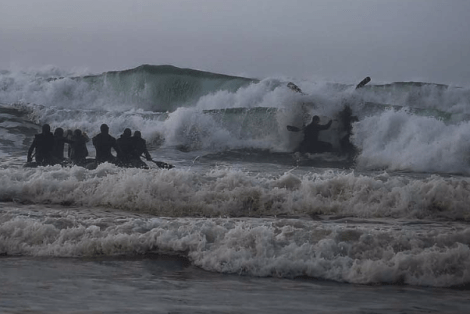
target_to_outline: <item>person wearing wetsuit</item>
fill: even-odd
[[[302,142],[301,142],[299,146],[298,151],[302,153],[317,153],[330,152],[332,151],[332,147],[331,143],[321,141],[318,139],[320,131],[329,129],[332,123],[331,119],[327,124],[323,125],[319,124],[320,120],[319,116],[313,116],[312,122],[303,129],[304,134],[304,138]]]
[[[55,162],[57,163],[61,163],[65,160],[64,153],[64,149],[65,143],[71,144],[72,142],[71,140],[64,136],[64,130],[60,127],[55,129],[54,134],[54,145],[52,153]]]
[[[152,158],[149,153],[146,145],[146,141],[142,138],[141,137],[141,133],[140,131],[136,131],[135,130],[134,135],[132,138],[133,144],[133,151],[131,157],[131,161],[134,166],[134,167],[147,169],[148,168],[147,164],[140,159],[142,155],[144,155],[147,161],[152,161]]]
[[[88,150],[86,144],[89,140],[89,137],[79,129],[76,129],[73,133],[73,135],[71,139],[71,149],[70,158],[73,163],[77,165],[82,166],[86,164],[86,158],[88,155]]]
[[[34,155],[37,165],[41,166],[52,165],[54,164],[53,150],[54,148],[54,135],[50,131],[50,125],[44,124],[42,127],[42,133],[36,134],[34,139],[28,151],[27,158],[28,163],[32,162],[33,154],[33,150],[36,154]]]
[[[346,155],[350,161],[354,160],[354,159],[358,152],[358,149],[351,143],[352,129],[353,129],[352,124],[358,121],[357,116],[354,116],[350,107],[350,106],[346,105],[343,110],[339,114],[340,120],[342,124],[345,133],[340,140],[340,146],[342,154]]]
[[[96,150],[96,162],[101,163],[105,162],[116,163],[116,157],[111,153],[111,149],[115,150],[118,155],[119,151],[116,140],[113,136],[109,135],[109,128],[106,124],[102,124],[100,128],[101,132],[92,139],[92,142]]]
[[[119,149],[119,152],[117,156],[119,166],[128,167],[132,166],[131,163],[132,156],[134,148],[134,146],[133,141],[131,136],[132,134],[130,129],[126,128],[121,136],[117,140],[117,145]]]

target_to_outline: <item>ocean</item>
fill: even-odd
[[[0,282],[0,313],[431,313],[467,313],[470,307],[470,87],[418,82],[371,82],[358,90],[355,83],[273,78],[254,79],[162,65],[143,65],[133,69],[83,75],[52,67],[25,71],[0,71]],[[154,160],[166,162],[176,166],[168,171],[148,162],[149,169],[120,168],[106,162],[93,170],[75,166],[24,167],[28,147],[45,122],[53,128],[80,129],[91,137],[99,133],[100,125],[106,123],[116,139],[128,128],[141,131]],[[293,152],[302,139],[302,133],[288,131],[287,126],[303,127],[317,114],[322,125],[332,120],[331,128],[320,133],[320,138],[333,144],[334,153],[302,154]],[[337,153],[344,131],[339,114],[347,105],[357,119],[352,125],[351,143],[358,149],[354,159]],[[296,92],[287,86],[290,81],[301,89]],[[90,159],[96,150],[89,141]]]

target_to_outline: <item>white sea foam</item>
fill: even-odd
[[[418,171],[424,172],[469,173],[470,145],[470,122],[466,121],[455,125],[448,125],[434,118],[418,116],[409,113],[404,110],[397,111],[393,110],[388,110],[379,115],[366,117],[354,125],[354,131],[353,142],[362,149],[357,163],[361,168]]]
[[[468,174],[469,97],[466,88],[444,88],[430,85],[420,89],[407,84],[355,91],[354,86],[308,81],[296,82],[308,96],[292,92],[280,80],[268,79],[235,89],[207,93],[201,97],[189,99],[180,107],[165,113],[154,112],[155,108],[172,107],[164,103],[153,103],[148,100],[159,93],[147,83],[143,89],[133,83],[124,87],[126,80],[118,81],[129,94],[117,92],[111,81],[104,80],[99,90],[55,68],[32,72],[1,72],[0,77],[0,102],[7,106],[0,116],[0,201],[8,203],[0,203],[0,254],[56,257],[134,255],[153,253],[180,254],[188,257],[194,265],[210,271],[258,276],[296,277],[305,276],[355,283],[401,283],[435,286],[450,286],[470,283],[469,179],[458,175]],[[173,161],[179,155],[174,146],[183,145],[195,152],[184,153],[182,165],[170,170],[150,169],[122,169],[105,163],[91,171],[83,168],[41,167],[35,169],[22,167],[29,142],[42,122],[66,129],[80,128],[91,136],[95,135],[102,123],[107,123],[116,137],[126,128],[142,131],[143,137],[153,144],[165,138],[162,151],[169,151]],[[267,149],[278,152],[291,152],[302,134],[286,131],[286,125],[302,126],[315,114],[320,115],[326,124],[346,103],[360,119],[353,126],[353,142],[359,149],[356,171],[330,170],[262,163],[258,165],[215,158],[215,162],[200,161],[198,151],[215,155],[220,151],[239,148],[249,156],[249,148]],[[368,107],[367,100],[406,107],[389,109],[379,105]],[[431,173],[459,173],[445,176]],[[155,156],[160,152],[151,148]]]
[[[9,168],[0,170],[0,200],[44,204],[74,204],[82,206],[101,206],[169,216],[255,216],[287,214],[292,215],[322,214],[358,217],[434,218],[470,220],[468,205],[470,201],[470,186],[468,180],[463,178],[444,178],[437,176],[413,179],[399,176],[379,175],[375,176],[336,171],[327,171],[323,173],[289,172],[280,176],[272,174],[252,174],[241,169],[217,168],[197,172],[189,169],[156,170],[122,169],[103,163],[93,172],[80,167],[64,168],[58,166],[33,169],[19,169]]]
[[[470,253],[469,244],[470,228],[453,224],[452,228],[443,224],[434,223],[431,227],[424,224],[408,224],[398,221],[382,224],[374,221],[354,222],[320,222],[292,219],[249,219],[153,218],[143,215],[139,217],[120,212],[91,209],[72,208],[68,210],[30,206],[7,205],[0,213],[0,252],[12,255],[51,256],[60,257],[134,255],[151,253],[184,254],[196,265],[210,271],[258,276],[294,277],[305,276],[354,283],[401,283],[431,286],[451,286],[466,283],[470,280]]]
[[[153,101],[144,97],[150,88],[149,81],[144,89],[127,96],[117,92],[104,77],[98,88],[89,81],[73,79],[71,73],[63,73],[54,68],[33,72],[2,72],[0,82],[0,102],[6,104],[21,103],[31,113],[23,118],[25,125],[29,119],[38,124],[49,123],[54,128],[74,129],[78,128],[92,136],[98,133],[101,123],[108,123],[112,135],[118,137],[124,129],[139,130],[149,142],[162,143],[167,146],[183,146],[191,150],[219,150],[246,148],[266,149],[279,152],[291,152],[302,139],[301,134],[287,131],[286,125],[301,126],[308,122],[314,114],[325,117],[324,124],[348,103],[360,121],[353,125],[353,141],[359,150],[358,163],[360,169],[379,169],[468,174],[470,129],[468,119],[470,99],[468,89],[433,85],[412,85],[408,83],[398,84],[355,91],[354,86],[308,81],[296,82],[307,94],[295,93],[277,79],[267,79],[241,87],[236,90],[222,90],[209,93],[198,98],[186,100],[184,106],[167,113],[157,114],[147,109],[167,106],[163,103],[148,103]],[[203,109],[220,110],[230,108],[256,108],[260,107],[274,108],[278,111],[241,111],[237,113],[203,113]],[[367,100],[404,107],[403,110],[384,110],[379,105],[373,109],[363,109]],[[2,131],[5,139],[10,139],[11,143],[23,143],[23,135]],[[137,87],[132,81],[124,89],[130,92]],[[13,128],[2,122],[0,130]],[[0,147],[5,152],[13,149]],[[338,141],[327,136],[326,140]],[[128,82],[124,78],[120,84]],[[62,75],[64,79],[55,79]]]

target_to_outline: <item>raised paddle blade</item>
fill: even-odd
[[[300,132],[301,130],[300,128],[293,126],[287,125],[287,130],[289,131],[296,132]]]
[[[170,164],[163,162],[151,160],[153,162],[160,168],[165,169],[169,169],[174,168],[174,166]]]
[[[302,92],[302,91],[298,86],[291,82],[290,81],[287,85],[287,87],[296,92],[304,95],[306,94]]]
[[[371,79],[370,77],[367,77],[363,79],[356,87],[356,89],[362,88],[363,87],[368,83],[372,80]]]

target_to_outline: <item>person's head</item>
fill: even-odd
[[[123,133],[123,136],[126,137],[131,137],[132,134],[130,129],[128,128],[126,128]]]
[[[107,124],[102,124],[100,127],[101,133],[108,134],[109,132],[109,126],[108,128]]]
[[[316,115],[312,117],[312,123],[318,124],[320,121],[320,120],[319,116]]]
[[[139,131],[135,131],[134,133],[134,137],[139,138],[141,138],[141,132]]]
[[[50,131],[50,125],[48,124],[44,124],[42,127],[42,133],[49,133]]]
[[[59,127],[60,128],[56,128],[54,132],[54,136],[58,137],[62,137],[64,133],[64,130],[63,129]]]
[[[79,129],[75,129],[73,135],[74,133],[74,136],[78,137],[82,135],[82,131]]]

